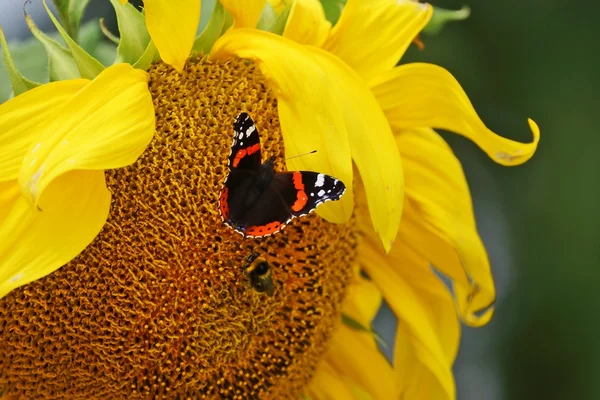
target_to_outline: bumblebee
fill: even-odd
[[[274,289],[274,283],[272,277],[272,268],[269,262],[264,259],[265,258],[259,257],[258,253],[254,252],[249,256],[247,257],[245,266],[244,267],[244,275],[248,277],[252,287],[256,292],[265,293],[270,297],[273,295]]]

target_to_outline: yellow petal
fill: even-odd
[[[279,15],[286,7],[288,0],[267,0],[268,4],[272,7],[276,14]]]
[[[295,0],[292,5],[282,36],[301,44],[311,45],[319,47],[324,43],[331,29],[331,24],[326,18],[320,1],[316,0]]]
[[[80,169],[95,170],[118,168],[133,163],[150,141],[154,132],[154,111],[151,96],[147,88],[148,76],[146,72],[134,69],[129,64],[118,64],[106,69],[95,79],[74,95],[55,111],[51,119],[39,122],[30,128],[38,132],[38,138],[33,141],[25,155],[19,175],[19,182],[22,192],[36,204],[44,190],[54,179],[68,171]]]
[[[368,1],[354,0],[349,0],[344,8],[339,20],[332,30],[330,36],[324,44],[324,48],[339,57],[349,65],[362,77],[367,80],[393,68],[398,62],[412,41],[431,18],[433,8],[429,5],[410,0],[372,0]]]
[[[70,171],[55,179],[44,192],[40,201],[42,212],[23,196],[3,196],[11,190],[8,183],[0,184],[0,209],[9,210],[0,221],[0,298],[15,288],[38,279],[51,273],[74,258],[91,242],[101,229],[108,215],[110,204],[110,194],[106,188],[103,171]],[[18,184],[13,181],[11,186],[13,195]]]
[[[370,397],[377,399],[394,399],[394,385],[392,368],[384,356],[379,350],[372,333],[359,331],[342,325],[335,333],[331,340],[329,350],[325,358],[326,362],[331,365],[339,377],[350,390],[356,399]],[[351,285],[344,304],[343,312],[359,322],[364,326],[369,327],[381,305],[381,294],[373,283],[358,276],[356,282]]]
[[[340,368],[340,361],[333,359],[339,356],[339,352],[349,352],[345,357],[360,356],[349,348],[345,349],[341,348],[337,350],[331,350],[319,366],[310,386],[312,392],[316,395],[316,399],[335,399],[339,398],[358,399],[383,398],[392,398],[394,397],[379,397],[370,395],[380,392],[370,392],[369,388],[376,385],[372,382],[373,376],[367,372],[355,371],[360,365],[349,366],[349,368]],[[344,305],[343,312],[366,327],[370,327],[372,322],[380,307],[382,298],[381,294],[373,283],[357,275],[356,281],[350,286]],[[345,331],[349,328],[344,326],[344,332],[334,334],[331,347],[344,346],[344,336],[353,332],[357,335],[356,340],[363,344],[373,340],[371,332],[360,340],[358,337],[366,334],[355,330]],[[391,369],[388,363],[379,363],[385,359],[381,354],[377,355],[378,349],[370,344],[366,344],[366,351],[372,354],[368,355],[377,360],[375,366],[379,365],[386,373],[391,374]],[[388,391],[394,387],[391,381],[389,385],[384,385]],[[336,397],[336,391],[340,392],[340,397]],[[390,393],[383,391],[380,393],[386,395]]]
[[[381,306],[382,301],[382,297],[381,293],[374,283],[368,280],[358,276],[355,283],[349,286],[347,295],[343,310],[344,313],[365,327],[370,327],[373,320],[377,314]]]
[[[443,273],[453,280],[458,309],[465,323],[475,326],[486,324],[492,316],[493,308],[488,309],[495,299],[495,288],[486,251],[477,232],[469,189],[460,164],[449,147],[441,137],[430,129],[426,128],[410,131],[401,131],[397,137],[398,145],[402,153],[406,179],[406,210],[402,223],[399,238],[430,262]]]
[[[408,264],[410,260],[402,260],[402,264],[392,267],[392,260],[386,256],[382,249],[378,249],[376,243],[371,242],[363,245],[360,251],[361,264],[371,278],[383,293],[387,302],[399,320],[397,335],[404,335],[409,339],[410,349],[407,354],[415,354],[415,360],[395,358],[394,368],[396,374],[401,374],[404,368],[412,368],[417,364],[421,364],[429,370],[444,389],[445,393],[444,399],[455,399],[455,387],[451,369],[452,363],[448,358],[442,344],[441,336],[448,333],[444,331],[436,331],[436,326],[433,322],[432,311],[416,289],[399,273],[400,269],[419,268],[423,267]],[[397,382],[394,389],[397,393],[403,391],[405,382]],[[402,245],[398,241],[396,245]]]
[[[402,211],[403,187],[402,168],[398,151],[389,126],[376,100],[358,76],[346,65],[337,58],[319,49],[309,46],[302,46],[279,36],[260,31],[239,29],[230,31],[218,40],[213,48],[212,59],[225,59],[234,55],[256,61],[276,92],[278,100],[280,120],[287,153],[293,155],[316,149],[317,154],[288,160],[288,169],[306,169],[330,174],[343,181],[348,189],[340,202],[328,203],[318,209],[320,215],[333,222],[345,221],[351,215],[353,203],[351,194],[352,182],[352,166],[350,156],[355,163],[365,183],[370,210],[374,225],[385,247],[389,248],[396,235]]]
[[[410,337],[403,334],[398,334],[394,346],[394,354],[396,379],[399,389],[398,399],[414,400],[427,399],[436,400],[453,400],[455,397],[450,397],[434,374],[423,364],[418,359],[414,348],[410,342]]]
[[[144,5],[147,29],[159,53],[161,58],[164,62],[173,66],[177,71],[182,72],[186,60],[189,56],[196,36],[196,33],[200,18],[200,0],[144,0]]]
[[[233,28],[255,28],[259,18],[265,5],[266,0],[219,0],[223,6],[233,17],[234,21]]]
[[[318,366],[316,371],[308,387],[311,400],[355,400],[355,398],[350,387],[346,383],[343,377],[324,359]]]
[[[0,147],[4,155],[0,158],[0,181],[9,181],[17,178],[26,151],[39,135],[38,126],[45,124],[46,120],[62,108],[64,103],[90,81],[85,79],[77,79],[49,83],[30,90],[0,105]]]
[[[372,334],[365,332],[360,332],[342,325],[334,334],[330,342],[330,347],[326,357],[335,370],[349,382],[354,382],[361,387],[375,399],[394,399],[396,390],[393,371],[389,363],[379,350]]]
[[[397,67],[372,81],[372,89],[392,126],[395,130],[425,127],[445,129],[462,135],[473,141],[489,155],[497,163],[508,166],[522,164],[532,157],[537,147],[539,139],[539,129],[533,121],[528,121],[533,134],[533,142],[524,144],[501,137],[486,127],[477,114],[460,85],[448,71],[436,65],[421,63],[414,63]]]

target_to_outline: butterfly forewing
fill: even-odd
[[[258,131],[252,119],[248,114],[243,112],[239,114],[234,123],[234,137],[229,157],[229,169],[252,170],[257,171],[261,164],[261,152],[260,141]]]

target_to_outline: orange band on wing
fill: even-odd
[[[304,186],[301,172],[294,172],[293,175],[293,179],[294,187],[298,190],[304,190]]]
[[[294,187],[298,190],[297,194],[297,198],[295,202],[291,207],[293,211],[298,212],[306,205],[308,198],[304,190],[304,186],[301,172],[293,172],[293,179]]]
[[[228,202],[228,189],[227,187],[223,188],[223,189],[221,194],[219,203],[220,209],[221,214],[224,219],[228,218],[229,209]]]
[[[280,221],[275,221],[268,224],[259,226],[250,226],[243,232],[247,235],[254,236],[263,236],[271,234],[279,231],[284,226]]]
[[[305,192],[305,191],[302,190],[297,192],[297,199],[293,205],[291,207],[293,211],[297,212],[301,211],[304,206],[306,205],[308,198]]]
[[[233,163],[232,162],[233,167],[237,167],[242,158],[246,157],[245,156],[253,154],[260,150],[260,143],[256,143],[256,144],[250,147],[240,149],[236,154]]]

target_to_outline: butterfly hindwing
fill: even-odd
[[[231,170],[235,169],[252,170],[257,171],[261,164],[261,149],[259,135],[258,131],[251,117],[247,113],[243,112],[237,116],[233,126],[234,130],[234,137],[230,152],[228,165]]]
[[[298,217],[309,213],[315,209],[319,204],[329,201],[339,200],[346,189],[345,185],[339,180],[331,176],[321,173],[309,171],[297,171],[291,172],[276,173],[273,179],[272,187],[279,192],[281,196],[287,203],[291,216]]]

